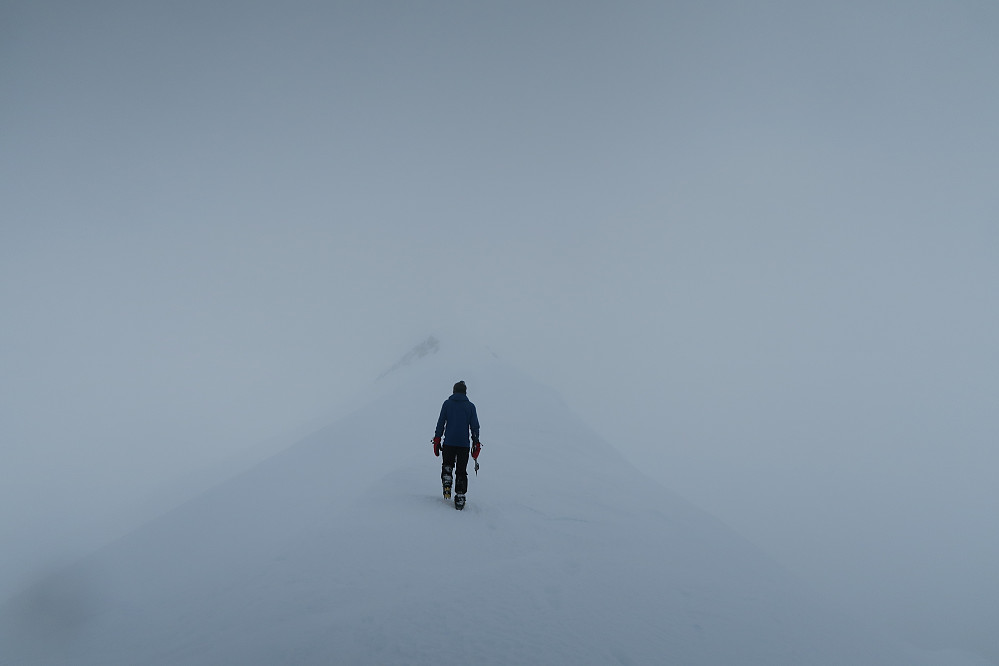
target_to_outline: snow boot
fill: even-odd
[[[463,510],[465,503],[465,494],[460,493],[455,495],[454,502],[456,510]]]
[[[445,467],[442,474],[443,496],[445,500],[450,499],[452,494],[452,485],[453,481],[452,468]]]

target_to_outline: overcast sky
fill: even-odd
[[[646,472],[718,516],[839,602],[930,647],[961,645],[999,659],[999,525],[997,394],[999,317],[999,6],[990,1],[868,2],[4,2],[0,3],[0,453],[0,595],[191,488],[195,475],[294,433],[366,384],[432,331],[461,331],[557,389],[595,428]],[[488,442],[488,413],[501,405],[478,405]]]

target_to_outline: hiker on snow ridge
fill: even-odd
[[[457,471],[454,502],[456,509],[463,509],[468,480],[467,469],[469,454],[476,461],[481,448],[479,437],[479,424],[475,406],[466,396],[467,388],[463,380],[453,385],[453,394],[443,403],[433,439],[435,457],[443,453],[441,478],[444,498],[450,499],[454,478],[452,471]],[[471,434],[471,447],[468,441]]]

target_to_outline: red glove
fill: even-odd
[[[481,449],[481,443],[478,441],[474,441],[472,445],[471,455],[476,461]]]
[[[434,456],[440,456],[441,439],[440,437],[433,437],[433,442]]]

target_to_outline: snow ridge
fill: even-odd
[[[0,640],[13,664],[127,665],[292,664],[646,664],[798,666],[931,665],[933,659],[900,649],[828,610],[762,554],[718,522],[643,476],[565,406],[557,394],[485,353],[456,353],[431,337],[411,352],[364,406],[265,462],[114,544],[65,574],[62,581],[86,581],[68,623],[52,616],[59,606],[30,595],[0,610]],[[470,477],[467,509],[459,513],[440,497],[439,461],[429,443],[440,406],[456,379],[465,379],[482,423],[481,471]]]

